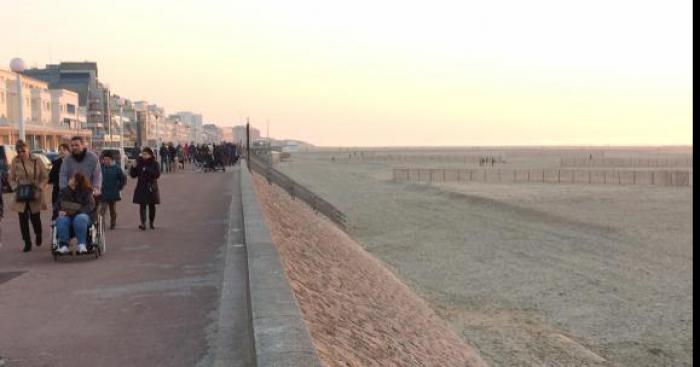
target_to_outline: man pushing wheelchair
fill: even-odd
[[[57,254],[65,254],[69,253],[68,244],[71,237],[75,236],[78,242],[77,253],[82,254],[88,253],[90,242],[88,236],[88,230],[97,220],[96,202],[95,197],[99,197],[102,184],[102,173],[99,159],[96,154],[88,150],[82,137],[76,136],[71,139],[70,146],[70,154],[64,160],[59,171],[59,185],[60,191],[58,200],[55,204],[59,209],[59,215],[55,223],[57,246],[55,250]]]

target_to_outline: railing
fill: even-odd
[[[610,169],[606,170],[594,169],[448,169],[423,168],[392,168],[393,180],[398,181],[425,182],[482,182],[486,183],[507,182],[532,182],[555,183],[591,184],[640,185],[669,186],[693,186],[693,175],[692,170],[618,170]]]
[[[266,157],[257,155],[252,152],[247,160],[249,170],[254,171],[266,178],[269,184],[274,184],[288,192],[292,199],[299,198],[311,207],[315,212],[323,214],[346,232],[346,218],[344,214],[330,203],[309,190],[278,170],[274,169]]]

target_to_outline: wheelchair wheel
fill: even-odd
[[[57,252],[56,252],[58,245],[57,234],[57,230],[55,224],[52,224],[51,227],[52,236],[51,234],[52,241],[51,244],[51,251],[53,258],[55,262],[58,262],[58,258],[59,256]]]
[[[97,252],[98,256],[103,256],[106,250],[105,226],[105,222],[103,217],[100,217],[98,221],[97,228],[98,233],[97,234]]]

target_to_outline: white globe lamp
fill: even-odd
[[[20,73],[23,72],[26,68],[26,64],[24,60],[20,58],[13,58],[10,62],[10,70],[16,73]]]

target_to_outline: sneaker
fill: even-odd
[[[78,253],[83,254],[84,254],[88,252],[87,248],[85,244],[79,244],[78,249]]]
[[[68,246],[62,245],[60,245],[56,250],[57,253],[63,254],[67,254],[69,251]]]

